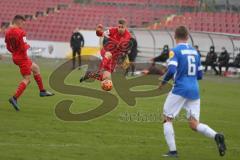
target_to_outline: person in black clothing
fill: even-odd
[[[78,55],[78,59],[79,67],[81,66],[81,48],[84,47],[84,39],[82,34],[77,30],[74,33],[73,31],[73,35],[72,33],[70,44],[72,49],[72,53],[73,59],[72,58],[73,66],[73,70],[75,67],[75,62],[76,54]]]
[[[157,64],[153,62],[152,64],[151,62],[151,66],[146,69],[143,69],[141,72],[142,74],[147,75],[155,75],[162,76],[166,73],[167,69],[167,68],[161,65]]]
[[[153,58],[152,61],[155,62],[166,62],[169,57],[169,46],[168,45],[164,45],[163,50],[159,56]]]
[[[233,74],[237,74],[238,70],[237,68],[240,68],[240,53],[238,53],[235,58],[233,62],[228,65],[234,67]]]
[[[228,70],[229,61],[230,57],[229,54],[224,46],[223,48],[222,46],[222,53],[221,51],[219,58],[218,56],[218,61],[219,73],[221,76],[222,72],[222,67],[226,67],[226,73]]]
[[[103,45],[103,46],[107,45],[108,41],[109,41],[107,37],[104,36],[103,39],[103,43],[102,41]]]
[[[234,60],[233,62],[233,66],[237,68],[240,68],[240,53],[238,54],[237,55]]]
[[[218,75],[218,72],[215,67],[217,58],[217,55],[215,51],[215,47],[213,46],[210,47],[210,52],[208,52],[205,63],[205,68],[204,72],[206,72],[208,67],[208,66],[212,66],[211,67],[215,72],[216,75]]]
[[[126,76],[131,68],[131,70],[132,74],[131,72],[132,77],[134,75],[135,67],[135,60],[137,56],[138,50],[138,45],[136,39],[132,37],[129,42],[130,42],[130,49],[128,55],[129,60],[130,64],[128,68],[126,70],[125,74]]]

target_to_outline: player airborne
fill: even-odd
[[[218,133],[212,129],[207,125],[199,122],[200,112],[200,100],[199,91],[198,80],[202,79],[202,68],[199,54],[197,52],[194,48],[187,43],[188,38],[189,34],[187,29],[183,26],[181,26],[176,29],[175,34],[175,38],[177,46],[170,51],[169,56],[168,70],[165,76],[163,81],[160,86],[160,89],[172,78],[174,77],[174,86],[171,92],[169,93],[164,105],[163,113],[164,115],[164,121],[163,126],[165,138],[169,148],[169,152],[163,156],[170,157],[177,157],[177,152],[174,135],[174,131],[172,121],[179,113],[183,107],[187,112],[187,116],[189,123],[190,128],[210,138],[215,139],[219,151],[220,157],[225,155],[226,148],[223,135]]]
[[[117,64],[119,57],[126,53],[126,52],[129,48],[129,43],[131,36],[130,32],[127,29],[127,25],[126,20],[122,19],[121,19],[119,20],[118,21],[118,27],[113,27],[104,32],[103,27],[100,23],[97,27],[96,32],[97,36],[102,37],[106,37],[108,41],[106,45],[102,48],[101,53],[102,59],[101,63],[97,72],[87,72],[84,77],[81,78],[80,81],[81,82],[87,79],[92,78],[102,81],[106,79],[111,79],[111,74],[114,70]]]
[[[26,33],[22,28],[25,24],[25,19],[24,17],[20,15],[16,15],[13,20],[12,22],[12,26],[6,31],[5,36],[5,40],[8,51],[11,52],[13,62],[19,67],[22,77],[23,75],[23,79],[20,83],[13,97],[10,98],[9,101],[12,105],[17,111],[20,109],[18,103],[17,105],[17,100],[21,95],[24,91],[27,86],[30,82],[31,71],[32,72],[34,76],[34,78],[39,88],[41,98],[42,97],[55,95],[45,90],[40,73],[39,66],[31,61],[31,60],[27,55],[27,51],[30,47],[26,42]]]

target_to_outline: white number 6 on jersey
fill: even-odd
[[[196,74],[196,63],[195,65],[196,61],[195,57],[196,56],[191,55],[187,56],[188,62],[188,75],[191,76],[195,76]]]

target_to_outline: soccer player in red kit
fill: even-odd
[[[12,24],[7,30],[5,34],[5,42],[8,50],[12,55],[12,59],[15,65],[19,67],[23,79],[20,83],[14,95],[8,100],[17,111],[20,109],[17,100],[22,94],[30,82],[31,73],[33,73],[34,78],[38,86],[40,93],[41,98],[42,97],[55,95],[44,89],[44,88],[40,72],[39,66],[33,62],[31,60],[27,55],[27,51],[30,47],[26,42],[26,33],[22,28],[24,27],[25,23],[25,19],[24,17],[20,15],[16,15],[13,19]]]
[[[117,27],[113,27],[104,32],[103,27],[100,23],[96,29],[96,35],[99,37],[106,37],[108,40],[107,44],[103,46],[103,47],[100,52],[102,57],[102,60],[98,71],[94,73],[95,72],[87,72],[84,77],[81,78],[80,81],[81,82],[87,79],[92,78],[102,81],[106,79],[111,79],[111,74],[114,70],[117,64],[117,62],[120,56],[125,55],[128,50],[130,45],[129,43],[131,36],[130,32],[127,29],[127,25],[126,20],[122,19],[118,20],[118,25]]]

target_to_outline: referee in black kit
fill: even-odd
[[[84,38],[82,34],[80,33],[78,29],[76,29],[73,33],[71,37],[70,43],[72,50],[72,58],[73,56],[72,61],[73,67],[71,68],[75,69],[75,65],[76,53],[78,56],[78,60],[79,68],[80,70],[81,62],[81,48],[84,47]]]

